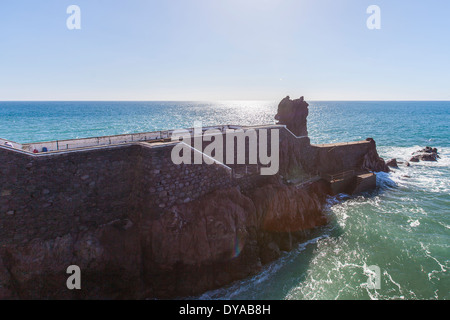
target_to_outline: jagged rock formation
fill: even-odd
[[[398,168],[398,164],[396,159],[395,158],[388,160],[386,163],[387,166],[390,167],[394,168]]]
[[[413,157],[409,160],[410,162],[429,161],[436,161],[440,158],[438,154],[437,148],[433,148],[428,146],[423,149],[413,153]]]
[[[362,168],[370,171],[377,172],[390,172],[389,168],[386,164],[383,158],[379,157],[376,147],[375,141],[371,138],[366,139],[366,140],[371,142],[372,146],[369,150],[364,157]]]
[[[285,124],[289,130],[297,136],[308,136],[307,128],[307,124],[308,108],[309,104],[305,101],[303,96],[298,99],[292,100],[288,96],[279,103],[277,113],[275,117],[279,124]]]

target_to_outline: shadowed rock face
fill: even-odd
[[[294,186],[284,185],[280,179],[274,177],[269,182],[246,196],[235,187],[218,190],[190,203],[177,205],[161,213],[138,216],[131,220],[117,221],[86,231],[47,240],[37,239],[22,245],[5,245],[0,247],[0,299],[119,299],[168,298],[193,295],[218,287],[259,272],[263,264],[278,258],[283,250],[291,250],[295,243],[303,240],[303,235],[306,230],[325,224],[327,219],[322,210],[327,194],[331,193],[327,184],[322,181],[316,182],[306,188],[298,189]],[[82,290],[68,290],[66,286],[66,267],[71,264],[77,264],[81,270]]]
[[[292,100],[288,96],[279,103],[277,113],[275,119],[279,121],[278,123],[286,125],[289,130],[293,132],[297,136],[308,136],[307,128],[307,124],[308,108],[309,104],[305,102],[303,96],[298,99]]]
[[[365,154],[363,162],[362,169],[375,172],[386,172],[386,173],[390,172],[390,169],[383,158],[379,157],[374,139],[370,138],[365,139],[371,142],[371,146],[368,152]]]
[[[386,162],[386,164],[388,167],[397,168],[398,168],[398,164],[396,159],[394,158]]]

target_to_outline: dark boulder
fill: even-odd
[[[410,160],[410,162],[429,161],[436,161],[440,158],[438,154],[437,148],[433,148],[428,146],[423,149],[413,153],[413,157]]]
[[[434,148],[427,146],[425,148],[414,153],[436,153],[436,154],[438,153],[437,148]]]
[[[398,164],[396,159],[395,158],[388,160],[386,163],[387,166],[390,167],[394,168],[398,168]]]
[[[438,155],[434,153],[424,153],[420,154],[417,154],[412,157],[409,161],[413,162],[426,161],[437,161],[438,159]]]

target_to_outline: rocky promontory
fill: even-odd
[[[374,139],[344,143],[313,145],[307,135],[306,119],[309,105],[303,99],[291,100],[288,96],[280,102],[276,118],[282,125],[251,126],[251,130],[275,130],[279,149],[279,170],[268,176],[260,174],[260,168],[268,163],[244,164],[203,163],[195,164],[173,163],[171,156],[175,144],[164,140],[133,142],[36,154],[0,145],[0,299],[125,299],[172,298],[196,295],[257,273],[262,267],[307,238],[307,231],[327,223],[327,217],[323,210],[328,196],[343,192],[362,192],[376,188],[375,171],[390,171],[384,160],[378,156]],[[66,286],[67,268],[75,264],[81,271],[81,290],[71,290]],[[70,141],[78,146],[81,141]]]

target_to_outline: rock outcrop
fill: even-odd
[[[429,161],[438,161],[439,157],[438,153],[437,148],[433,148],[428,146],[423,149],[413,153],[413,157],[409,160],[410,162]]]
[[[372,146],[366,154],[365,154],[362,167],[363,169],[375,172],[390,172],[389,168],[386,164],[383,158],[379,157],[376,147],[375,141],[371,138],[367,138],[366,140],[371,142]]]
[[[75,299],[82,298],[87,299],[102,298],[140,298],[142,291],[142,285],[139,266],[142,264],[138,228],[128,220],[123,221],[115,221],[91,230],[47,240],[35,239],[25,245],[3,245],[0,249],[0,299]],[[67,268],[71,263],[79,266],[81,270],[81,282],[82,290],[67,290],[66,281],[69,276],[66,272]]]
[[[299,241],[306,230],[325,224],[327,220],[321,209],[330,190],[326,183],[320,181],[303,188],[284,185],[279,177],[273,177],[270,182],[243,195],[236,187],[216,191],[192,202],[174,206],[163,212],[137,217],[135,221],[119,220],[93,229],[48,240],[36,239],[24,245],[5,245],[0,248],[0,299],[14,298],[29,299],[52,298],[62,299],[79,298],[87,299],[102,298],[112,299],[135,298],[168,298],[198,294],[207,290],[219,287],[238,279],[257,273],[263,264],[278,258],[283,250],[290,250]],[[77,264],[82,271],[82,290],[67,290],[66,285],[68,263]]]
[[[309,104],[305,101],[303,96],[298,99],[292,100],[288,96],[279,103],[277,113],[275,117],[279,124],[283,124],[287,126],[287,128],[297,136],[308,136],[307,128],[307,124],[308,108]]]
[[[390,167],[394,168],[398,168],[398,164],[396,159],[395,158],[388,160],[386,163],[387,166]]]

